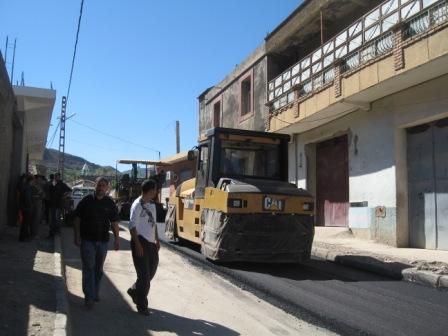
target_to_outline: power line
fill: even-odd
[[[120,141],[147,149],[158,153],[160,159],[160,154],[161,152],[159,150],[152,148],[139,144],[135,143],[125,139],[109,134],[85,124],[79,122],[73,119],[69,119],[73,122],[79,125],[87,128],[93,131],[101,134],[115,139]]]
[[[60,121],[59,121],[50,140],[47,143],[47,147],[51,147],[55,137],[60,125]]]
[[[67,102],[68,102],[71,86],[72,79],[75,61],[77,49],[77,44],[78,44],[80,28],[82,15],[83,13],[83,6],[84,0],[81,0],[80,14],[79,14],[77,30],[74,48],[74,50],[71,67],[69,82],[66,98]]]

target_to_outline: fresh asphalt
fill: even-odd
[[[291,265],[242,263],[218,264],[210,262],[201,255],[197,246],[186,243],[182,244],[162,241],[166,247],[181,253],[193,263],[205,268],[211,269],[243,288],[252,292],[267,301],[304,320],[345,335],[448,335],[448,292],[425,287],[415,284],[383,277],[372,273],[356,270],[318,259],[313,259],[303,264]],[[163,224],[159,224],[160,235],[163,240]]]

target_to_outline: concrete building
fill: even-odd
[[[20,175],[29,171],[30,163],[38,164],[43,158],[50,121],[54,105],[56,94],[54,90],[20,86],[11,86],[2,56],[0,54],[0,158],[0,213],[0,228],[7,223],[11,225],[15,224],[17,206],[16,197],[16,188]]]
[[[246,61],[223,81],[199,96],[200,131],[216,124],[215,102],[220,102],[221,114],[219,124],[226,127],[236,127],[291,134],[289,175],[292,182],[311,191],[316,196],[316,225],[349,227],[357,235],[395,246],[448,250],[448,89],[448,0],[418,0],[357,1],[352,0],[310,0],[304,2],[266,38],[263,44]],[[238,102],[243,102],[247,91],[243,84],[245,78],[251,78],[250,96],[253,108],[249,119],[244,119]]]

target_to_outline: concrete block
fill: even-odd
[[[444,289],[448,289],[448,275],[443,275],[441,276],[440,276],[439,280],[438,287]]]
[[[446,27],[446,28],[429,37],[428,38],[429,59],[434,59],[448,53],[448,45],[446,42],[448,38],[448,27]]]
[[[406,70],[412,69],[425,63],[429,61],[428,41],[427,39],[423,39],[409,46],[404,49],[404,57]]]
[[[410,269],[406,269],[402,271],[403,277],[404,280],[421,284],[427,286],[433,287],[437,287],[439,283],[439,279],[441,276],[433,273],[424,271],[418,270],[416,268],[412,268]]]

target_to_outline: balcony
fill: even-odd
[[[274,131],[292,122],[301,121],[297,112],[289,113],[289,120],[282,125],[277,122],[275,126],[269,124],[273,116],[277,116],[288,111],[294,104],[299,103],[333,86],[336,100],[331,98],[328,104],[335,103],[338,97],[347,98],[350,94],[341,89],[341,79],[346,78],[373,63],[378,62],[394,54],[394,46],[415,39],[436,27],[445,25],[448,20],[448,0],[388,0],[373,9],[317,49],[312,52],[268,83],[267,88],[267,101],[270,111],[267,123],[267,128]],[[395,70],[399,70],[400,65],[395,64]],[[396,35],[396,31],[400,34],[398,39]],[[335,109],[344,110],[340,107]]]

